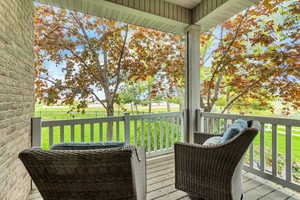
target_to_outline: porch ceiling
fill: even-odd
[[[183,34],[188,26],[192,24],[196,24],[202,26],[202,30],[206,31],[212,27],[223,22],[230,17],[259,1],[260,0],[75,0],[36,0],[39,2],[48,4],[63,8],[77,10],[92,15],[112,19],[159,30],[169,32]]]
[[[175,4],[191,9],[195,7],[199,4],[200,4],[202,0],[165,0],[168,2]]]

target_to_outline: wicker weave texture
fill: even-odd
[[[256,129],[246,129],[244,132],[224,144],[209,146],[204,146],[196,144],[175,143],[175,187],[180,190],[182,190],[190,194],[193,199],[218,200],[232,200],[231,188],[232,186],[232,178],[236,167],[258,132]],[[203,134],[197,133],[197,140],[203,143],[204,139],[209,137],[208,134]]]
[[[95,150],[72,150],[62,151],[52,150],[48,151],[37,149],[29,149],[21,152],[19,156],[27,169],[44,200],[132,200],[142,200],[146,194],[138,195],[137,191],[147,192],[144,190],[137,190],[136,187],[135,171],[140,177],[136,177],[145,181],[138,181],[143,184],[146,181],[145,176],[145,172],[137,172],[145,169],[145,155],[137,158],[138,154],[133,146],[120,148]],[[132,162],[141,162],[141,164],[135,164]],[[138,187],[145,187],[145,184]],[[143,197],[138,199],[137,196]],[[139,167],[140,169],[134,168]]]

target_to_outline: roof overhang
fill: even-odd
[[[78,11],[95,16],[103,17],[141,26],[167,32],[183,34],[188,26],[195,24],[202,26],[202,31],[206,31],[212,27],[223,22],[227,19],[252,5],[259,0],[180,0],[118,0],[36,0],[39,2],[59,7]],[[191,9],[190,7],[197,4],[195,3],[199,2],[198,5]]]

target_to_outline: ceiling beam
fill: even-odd
[[[192,15],[192,23],[195,24],[201,19],[208,15],[219,7],[223,4],[229,0],[202,0],[197,6],[193,8]]]
[[[164,0],[130,0],[126,1],[118,0],[104,0],[106,1],[121,5],[151,14],[152,14],[180,22],[188,24],[191,24],[191,20],[192,10],[169,2]]]
[[[260,1],[261,0],[203,0],[197,7],[193,9],[193,20],[192,18],[193,23],[201,26],[202,27],[202,31],[207,31],[213,27],[224,22],[228,19],[248,8],[252,6],[256,3]]]

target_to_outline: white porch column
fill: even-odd
[[[185,142],[194,143],[194,134],[193,134],[196,129],[196,110],[200,108],[200,26],[194,25],[190,25],[186,30],[186,42],[185,65],[185,132]]]

